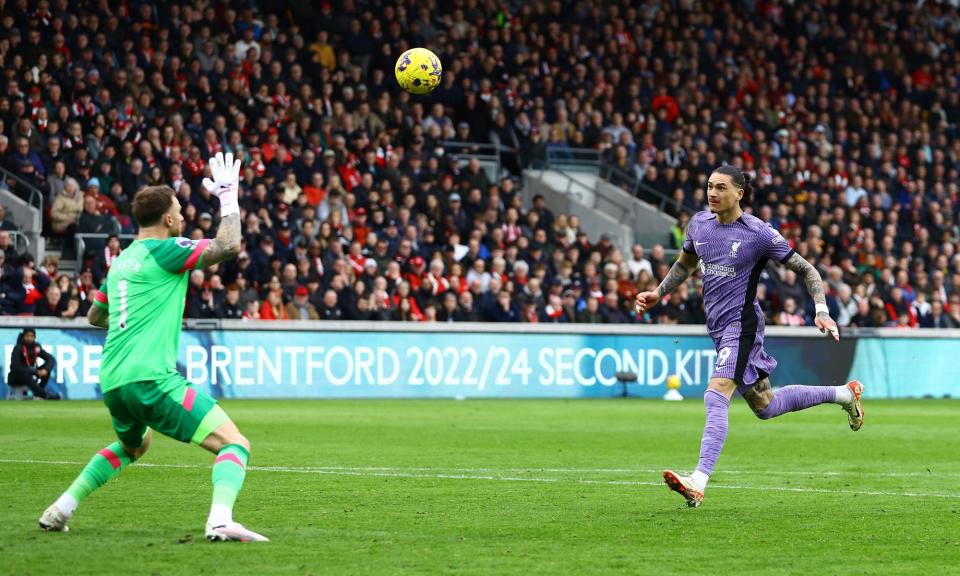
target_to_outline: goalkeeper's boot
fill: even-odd
[[[40,527],[46,531],[59,531],[66,532],[70,530],[66,523],[70,518],[54,505],[50,505],[45,511],[38,521]]]
[[[213,542],[220,541],[259,542],[265,542],[270,540],[268,538],[245,528],[239,523],[233,521],[215,526],[209,523],[206,526],[205,536],[207,540]]]

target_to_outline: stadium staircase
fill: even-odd
[[[536,194],[543,195],[548,207],[555,211],[576,215],[580,218],[581,228],[594,239],[604,233],[613,234],[622,250],[635,243],[650,246],[658,243],[671,248],[671,229],[677,221],[663,210],[672,200],[640,182],[632,176],[602,165],[599,151],[591,149],[564,149],[548,150],[546,163],[537,168],[524,170],[524,199],[527,206]]]
[[[10,233],[18,253],[29,252],[38,263],[47,254],[45,242],[42,232],[43,212],[44,208],[43,201],[44,196],[41,190],[8,170],[0,168],[0,202],[6,207],[8,220],[16,223],[18,230]]]
[[[663,210],[673,200],[637,180],[634,176],[603,165],[600,151],[592,149],[565,149],[547,150],[547,161],[538,163],[534,168],[522,171],[522,190],[524,205],[531,206],[534,195],[543,194],[547,206],[555,212],[577,215],[580,219],[582,229],[594,239],[605,233],[613,235],[622,249],[626,249],[635,242],[647,245],[661,244],[669,249],[671,245],[671,228],[677,221]],[[509,162],[519,166],[520,160],[516,150],[487,143],[446,141],[442,142],[446,155],[455,155],[460,165],[465,166],[471,158],[477,158],[492,183],[509,174],[505,167]]]

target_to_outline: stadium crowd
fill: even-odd
[[[88,242],[83,254],[73,254],[75,233],[135,233],[129,201],[144,184],[168,183],[178,192],[190,238],[213,237],[218,223],[217,200],[200,186],[208,156],[227,150],[244,159],[241,195],[245,248],[236,261],[190,275],[187,317],[209,318],[626,323],[703,323],[700,283],[696,279],[640,318],[632,310],[633,296],[664,277],[688,214],[704,207],[704,182],[711,169],[726,161],[756,174],[757,191],[751,210],[780,230],[795,249],[820,267],[829,287],[828,303],[840,326],[960,327],[960,255],[957,250],[960,95],[960,13],[947,3],[867,0],[705,2],[692,0],[479,2],[322,1],[256,11],[244,2],[14,0],[0,11],[0,53],[5,89],[0,96],[0,163],[45,192],[45,235],[82,263],[77,277],[60,274],[55,257],[38,262],[16,252],[8,233],[17,227],[0,212],[0,306],[5,314],[71,317],[85,314],[91,295],[124,244],[118,238]],[[615,179],[639,178],[646,194],[672,197],[668,210],[681,220],[676,234],[654,247],[619,246],[616,237],[587,238],[575,214],[553,214],[541,198],[524,207],[519,189],[522,167],[543,165],[549,149],[598,148]],[[814,306],[792,272],[770,267],[757,293],[771,324],[810,325]],[[418,44],[435,50],[444,64],[443,84],[429,97],[414,97],[398,89],[391,74],[397,54]],[[464,161],[442,146],[443,141],[488,142],[517,152],[505,154],[505,173],[492,180],[476,160]]]

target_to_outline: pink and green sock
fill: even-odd
[[[123,449],[120,442],[115,442],[96,453],[67,490],[54,504],[67,516],[71,516],[80,502],[91,493],[105,484],[111,479],[119,474],[123,469],[134,461]]]
[[[215,461],[212,474],[213,490],[212,504],[208,521],[211,525],[217,526],[232,522],[232,510],[238,494],[244,482],[249,453],[243,446],[236,444],[227,444],[219,451]]]

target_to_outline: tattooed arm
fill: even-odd
[[[222,217],[216,236],[205,248],[203,254],[203,266],[208,267],[233,258],[239,254],[241,247],[241,233],[240,214],[235,213]]]
[[[667,275],[656,290],[660,298],[669,295],[689,277],[696,269],[700,259],[695,255],[681,250],[680,255],[669,271]]]
[[[819,273],[814,266],[810,264],[807,260],[795,252],[784,264],[788,269],[792,270],[805,282],[808,292],[818,307],[818,317],[820,313],[820,306],[826,307],[826,300],[821,277]]]
[[[641,293],[636,296],[635,307],[638,313],[643,312],[652,307],[661,299],[675,290],[695,271],[700,260],[696,255],[682,250],[678,259],[673,265],[664,279],[655,291]]]
[[[818,270],[799,254],[793,253],[784,264],[787,268],[794,271],[806,284],[808,292],[815,303],[816,311],[815,324],[824,333],[828,331],[835,339],[839,341],[839,334],[836,324],[830,317],[826,302],[822,279]]]

